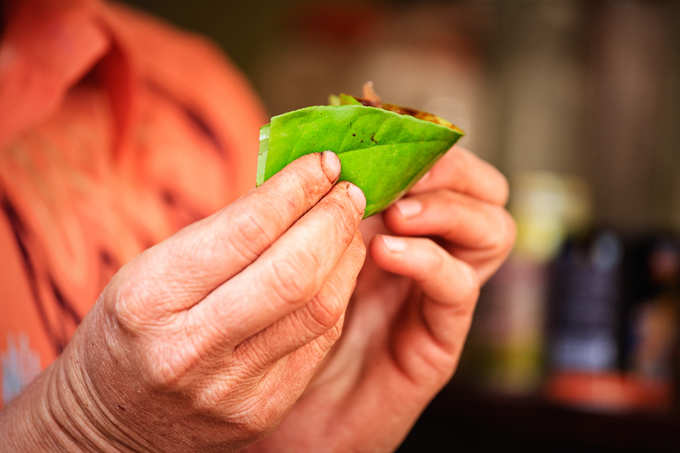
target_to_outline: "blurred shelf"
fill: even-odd
[[[573,451],[584,452],[680,452],[680,416],[649,413],[612,413],[582,410],[558,405],[536,397],[513,397],[484,394],[451,385],[441,392],[428,407],[398,451],[403,452],[423,452],[426,445],[428,452],[447,451],[458,451],[462,448],[473,448],[477,451],[500,448],[519,448],[523,450],[551,452]]]

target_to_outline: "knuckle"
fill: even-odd
[[[499,182],[498,197],[500,205],[505,206],[508,202],[510,191],[510,186],[507,177],[497,170],[499,178]]]
[[[139,285],[126,281],[121,283],[114,289],[109,294],[111,302],[108,304],[108,308],[118,326],[129,332],[137,332],[141,331],[146,323],[136,308],[139,304],[140,290]]]
[[[475,270],[467,264],[460,262],[460,273],[461,277],[458,289],[459,293],[458,298],[459,303],[455,304],[456,315],[471,315],[474,310],[475,304],[480,294],[480,284],[479,279]]]
[[[115,325],[127,334],[142,337],[151,337],[154,333],[172,331],[175,318],[164,310],[163,297],[159,297],[157,287],[147,281],[137,281],[125,280],[118,284],[111,291],[107,291],[105,297],[110,300],[105,303],[107,314],[111,316]]]
[[[189,394],[192,409],[203,415],[221,417],[221,413],[222,403],[229,398],[232,390],[230,383],[225,380],[218,380],[212,382],[204,387],[194,388]]]
[[[344,311],[344,303],[338,291],[330,288],[323,294],[318,294],[307,304],[306,309],[311,326],[308,322],[307,328],[314,334],[318,335],[332,328],[338,322]]]
[[[435,275],[443,268],[445,260],[447,257],[446,252],[437,245],[434,241],[430,239],[426,239],[429,250],[430,248],[429,258],[425,262],[424,269],[423,269],[426,275]]]
[[[134,360],[138,367],[139,375],[148,387],[155,390],[171,390],[177,388],[181,379],[193,364],[189,348],[184,347],[177,340],[175,327],[172,320],[164,319],[153,319],[144,315],[144,310],[140,310],[139,295],[139,287],[131,283],[124,283],[116,288],[114,296],[115,300],[109,313],[112,326],[117,332],[109,333],[106,337],[107,344],[117,360]],[[121,349],[121,342],[125,343],[125,348]]]
[[[145,376],[145,380],[152,390],[159,391],[171,391],[179,388],[179,382],[183,374],[175,365],[173,359],[163,360],[156,360],[146,357],[141,372]]]
[[[361,215],[354,206],[347,191],[347,185],[342,185],[335,191],[332,197],[328,197],[324,207],[330,218],[330,220],[341,237],[349,242],[356,232],[359,220]]]
[[[343,324],[342,318],[331,327],[320,335],[308,345],[309,360],[318,362],[324,359],[333,346],[341,336]]]
[[[500,253],[504,253],[510,250],[513,246],[516,234],[516,229],[514,220],[508,212],[503,208],[499,207],[492,209],[492,218],[493,232],[488,239],[490,249],[498,251]]]
[[[480,286],[476,274],[472,269],[468,268],[467,273],[468,275],[467,284],[463,286],[461,293],[464,300],[471,301],[476,301],[480,294]],[[475,304],[469,304],[471,313]]]
[[[468,178],[469,170],[469,166],[470,152],[462,148],[457,148],[456,158],[451,161],[450,179],[455,182],[455,190],[459,191],[462,193],[467,193],[471,183],[469,176]]]
[[[343,327],[343,320],[342,315],[335,324],[323,334],[323,341],[327,347],[325,349],[329,349],[340,337],[342,335]]]
[[[271,353],[276,349],[271,347],[273,342],[267,335],[260,334],[246,343],[239,345],[235,351],[235,357],[246,367],[254,371],[258,371],[263,369],[267,366],[271,364],[275,354]]]
[[[461,222],[463,221],[463,217],[455,214],[456,208],[461,205],[461,196],[455,192],[447,190],[441,190],[432,194],[432,200],[441,200],[442,206],[446,206],[447,218],[447,223],[442,232],[445,237],[455,237],[461,229]]]
[[[451,351],[453,348],[437,346],[438,347],[424,348],[419,349],[419,357],[426,369],[432,370],[431,379],[438,385],[445,383],[451,378],[455,370],[457,362],[456,354]]]
[[[271,285],[274,292],[281,300],[291,303],[296,303],[302,300],[307,300],[313,296],[313,279],[312,277],[321,264],[319,259],[315,254],[305,251],[299,251],[289,257],[272,261],[272,280]]]
[[[442,198],[447,206],[458,205],[463,201],[464,197],[461,193],[455,191],[444,189],[440,189],[433,192],[433,195],[438,198]]]
[[[238,215],[232,220],[233,226],[233,230],[232,245],[235,251],[241,255],[246,260],[250,262],[256,259],[264,248],[273,240],[272,235],[266,227],[264,219],[255,215],[249,210]]]
[[[191,346],[187,346],[182,335],[170,334],[158,339],[156,334],[150,338],[145,338],[139,345],[138,353],[140,364],[140,374],[152,390],[170,392],[181,390],[189,382],[189,378],[196,370],[201,357]]]
[[[500,235],[498,245],[498,249],[504,253],[510,250],[514,244],[516,236],[516,225],[514,220],[507,210],[500,208],[500,220],[502,233]]]
[[[257,404],[254,408],[239,416],[237,423],[241,431],[248,435],[249,437],[253,437],[264,434],[275,428],[282,416],[282,410],[271,404]]]

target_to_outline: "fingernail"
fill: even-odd
[[[403,239],[391,236],[387,236],[383,235],[382,239],[386,248],[391,252],[396,253],[404,251],[406,248],[406,243]]]
[[[349,184],[347,189],[350,196],[354,204],[358,211],[363,213],[366,205],[366,200],[364,194],[360,188],[353,184]]]
[[[321,163],[323,171],[331,182],[335,182],[338,178],[341,170],[341,165],[339,160],[336,154],[331,151],[324,151],[321,156]]]
[[[407,199],[400,200],[396,203],[396,207],[400,213],[404,218],[408,218],[418,215],[422,210],[422,205],[419,201],[412,199]]]

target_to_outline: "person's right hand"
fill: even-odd
[[[219,212],[184,229],[138,256],[115,275],[65,351],[50,369],[46,408],[42,413],[60,428],[51,441],[71,452],[79,447],[96,450],[204,451],[236,449],[274,427],[299,396],[341,332],[344,313],[366,253],[358,228],[366,203],[360,189],[346,182],[336,184],[341,166],[333,152],[303,156],[261,186]]]

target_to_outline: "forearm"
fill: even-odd
[[[83,452],[88,451],[131,451],[132,449],[116,441],[116,437],[108,434],[112,427],[102,422],[101,411],[93,404],[81,379],[77,378],[77,371],[65,366],[63,362],[66,358],[62,356],[42,373],[17,397],[8,404],[0,413],[0,436],[3,440],[3,446],[14,452],[55,451]]]
[[[62,403],[51,396],[51,384],[55,377],[56,367],[53,365],[42,373],[17,397],[6,406],[0,413],[0,435],[9,451],[25,452],[40,451],[84,451],[82,443],[77,439],[68,434],[69,420],[57,420],[65,411],[57,406]]]

